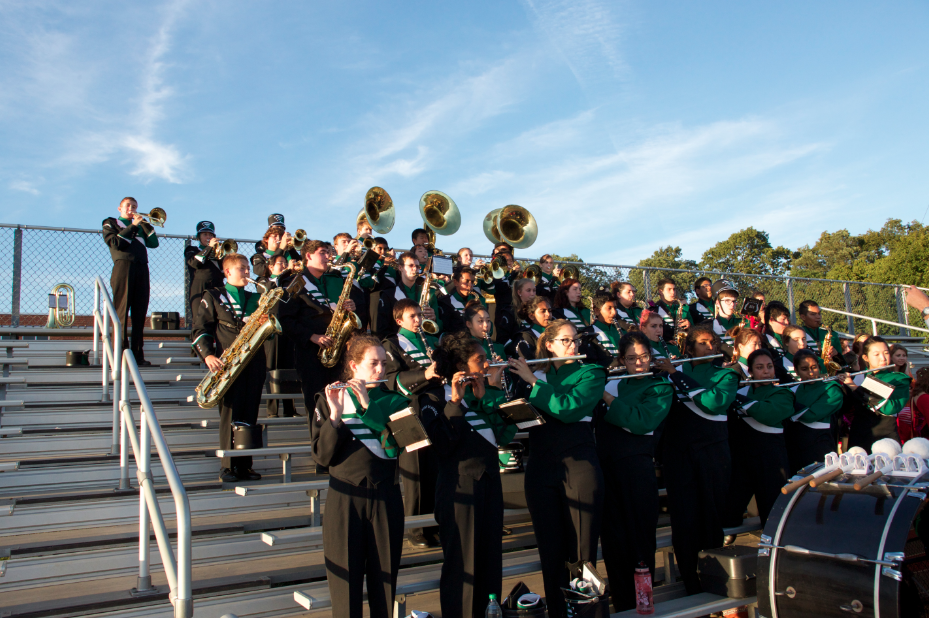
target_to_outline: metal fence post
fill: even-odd
[[[645,300],[647,301],[651,299],[650,280],[650,271],[644,268],[643,273],[643,284],[645,296]]]
[[[852,313],[852,305],[849,282],[843,282],[843,290],[845,306],[845,312]],[[853,335],[855,334],[855,327],[854,320],[851,316],[847,316],[848,334]]]
[[[23,230],[21,226],[17,226],[14,232],[14,245],[13,258],[12,281],[11,310],[11,325],[14,327],[20,327],[20,311],[21,289],[22,267],[22,244]]]
[[[790,312],[790,319],[791,323],[796,324],[796,311],[795,307],[794,298],[793,279],[788,277],[786,282],[787,286],[787,302]]]
[[[191,322],[192,318],[190,310],[190,274],[186,262],[186,257],[185,258],[183,263],[184,281],[184,291],[185,307],[184,311],[185,319],[185,328],[191,328]],[[186,248],[191,247],[191,238],[187,237],[185,241],[185,245],[184,257],[186,254]]]
[[[894,291],[898,318],[898,323],[907,323],[907,311],[905,306],[904,297],[905,292],[901,286],[894,287]],[[909,336],[909,330],[901,326],[898,333],[902,336]]]

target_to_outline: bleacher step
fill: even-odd
[[[655,612],[651,615],[656,618],[696,618],[746,605],[756,604],[757,598],[753,597],[742,599],[733,599],[705,592],[694,595],[662,602],[655,604]],[[611,618],[635,618],[640,615],[634,609],[612,614]]]

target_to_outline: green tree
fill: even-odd
[[[650,300],[656,299],[656,283],[663,278],[672,278],[684,294],[692,292],[694,282],[697,276],[694,272],[697,268],[697,262],[683,258],[681,247],[668,246],[659,248],[649,257],[639,261],[635,266],[653,268],[658,270],[648,270],[648,276],[649,286],[645,285],[645,270],[631,270],[629,274],[629,281],[639,290],[639,298]],[[674,270],[686,270],[692,272],[674,272]]]
[[[788,273],[794,253],[782,246],[773,247],[766,232],[749,227],[733,234],[727,239],[718,243],[706,251],[701,258],[700,269],[720,272],[770,275],[782,275]]]

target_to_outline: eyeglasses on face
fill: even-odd
[[[580,344],[582,338],[560,338],[552,340],[559,343],[563,346],[567,347],[573,344]]]
[[[625,362],[629,363],[633,363],[637,361],[648,362],[651,358],[650,354],[646,354],[642,355],[631,355],[624,356]]]

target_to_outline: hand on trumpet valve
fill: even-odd
[[[221,242],[218,238],[214,237],[208,242],[209,247],[213,249],[214,251],[218,249],[218,248],[221,244]]]
[[[292,247],[293,247],[293,236],[288,232],[284,232],[281,243],[282,248],[286,249]]]
[[[561,276],[563,270],[561,266],[555,266],[552,272],[553,277],[557,278]]]

